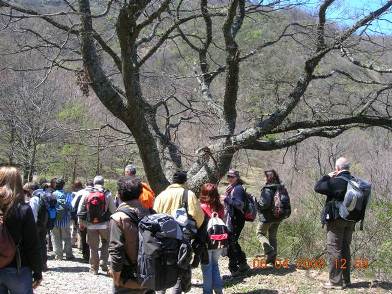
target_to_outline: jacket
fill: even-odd
[[[137,199],[121,203],[116,212],[111,216],[110,225],[110,235],[109,252],[111,260],[111,265],[113,273],[121,273],[126,268],[133,272],[127,274],[132,274],[136,272],[138,251],[139,245],[138,225],[137,221],[150,214],[150,210],[143,207]],[[137,216],[137,220],[131,218],[125,213],[118,210],[125,210],[136,215]]]
[[[203,203],[202,202],[201,207],[204,213],[206,218],[210,219],[213,212],[214,212],[210,205],[206,203]],[[222,207],[219,211],[215,211],[218,215],[219,218],[224,219],[224,208],[222,205]]]
[[[245,190],[241,184],[237,183],[229,194],[225,197],[224,201],[225,205],[225,209],[227,213],[227,218],[226,223],[229,231],[232,233],[237,225],[241,226],[245,223],[244,213],[243,208],[244,210],[245,201],[244,196],[245,198]]]
[[[340,219],[337,206],[333,203],[339,200],[339,202],[343,201],[347,190],[347,183],[345,180],[334,177],[331,178],[329,175],[325,175],[316,183],[314,189],[316,193],[322,194],[327,196],[324,209],[324,214],[328,213],[332,215],[331,219]],[[349,171],[343,171],[337,176],[342,176],[350,179],[351,175]],[[325,222],[324,216],[322,214],[322,222]]]
[[[260,199],[256,199],[259,218],[260,222],[264,223],[277,222],[275,221],[273,216],[272,205],[275,194],[279,186],[282,186],[279,184],[270,184],[264,186],[261,191]]]
[[[29,204],[23,203],[10,211],[5,221],[6,226],[8,231],[14,240],[15,244],[19,244],[21,260],[21,266],[29,267],[32,271],[34,280],[38,280],[42,278],[42,265],[41,256],[38,239],[37,229],[32,210]],[[17,267],[16,256],[14,260],[8,267]]]
[[[184,186],[179,184],[173,184],[168,187],[156,197],[154,204],[154,210],[158,213],[165,213],[171,215],[178,209],[182,207],[182,199],[184,191]],[[196,196],[193,192],[189,190],[188,193],[188,212],[190,216],[192,216],[196,223],[197,228],[200,228],[202,226],[204,219],[204,214],[201,208],[200,203]]]
[[[78,192],[82,194],[77,211],[77,214],[79,218],[79,223],[85,226],[89,229],[106,229],[108,226],[108,221],[103,223],[95,224],[90,223],[86,221],[87,215],[87,199],[89,195],[93,188],[88,187]],[[95,185],[94,188],[95,189],[105,192],[105,211],[108,211],[111,216],[116,210],[115,200],[114,200],[110,191],[109,190],[105,190],[103,186],[99,185]]]
[[[347,183],[345,180],[337,178],[338,177],[331,177],[327,175],[325,175],[316,183],[314,189],[316,193],[322,194],[327,196],[326,202],[328,202],[332,200],[343,201],[347,190]],[[347,178],[350,179],[351,175],[349,171],[343,171],[337,176],[342,176]]]

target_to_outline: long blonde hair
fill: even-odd
[[[19,203],[24,203],[24,193],[22,183],[22,178],[19,171],[16,167],[9,166],[0,167],[0,208],[5,215],[7,216],[10,211]]]

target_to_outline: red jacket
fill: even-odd
[[[214,212],[210,206],[210,205],[206,203],[202,203],[201,206],[202,209],[205,215],[209,218],[211,218],[211,214]],[[222,207],[219,211],[215,211],[218,213],[218,217],[222,219],[224,218],[224,208],[222,205]]]

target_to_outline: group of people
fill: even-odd
[[[11,251],[11,258],[5,261],[6,255],[0,252],[0,293],[30,293],[42,282],[42,272],[48,270],[47,259],[50,243],[53,243],[54,258],[72,260],[74,256],[72,251],[76,238],[84,259],[90,264],[90,274],[98,275],[99,269],[113,278],[113,293],[165,293],[166,289],[147,289],[139,281],[142,245],[140,229],[140,221],[151,215],[164,214],[175,217],[182,208],[193,227],[193,231],[188,237],[189,245],[193,252],[193,261],[189,260],[189,268],[201,265],[203,276],[203,293],[223,293],[223,282],[219,267],[219,258],[223,255],[228,255],[230,272],[233,277],[245,274],[250,270],[245,253],[238,242],[247,219],[245,212],[252,203],[252,197],[246,192],[239,171],[230,168],[227,174],[228,187],[221,196],[215,183],[203,184],[198,195],[187,188],[187,173],[179,170],[174,174],[171,184],[157,196],[150,187],[136,176],[135,165],[128,165],[118,181],[115,196],[106,188],[103,176],[97,176],[83,186],[79,180],[74,183],[71,192],[64,191],[65,181],[61,178],[40,181],[40,185],[28,184],[23,185],[19,169],[10,166],[0,167],[0,251],[5,248],[6,240],[16,248],[15,252]],[[277,234],[280,223],[291,214],[288,193],[275,170],[267,170],[265,174],[265,182],[260,195],[253,200],[259,215],[257,234],[267,263],[274,263],[278,253]],[[323,286],[329,289],[342,288],[350,285],[350,244],[355,222],[330,214],[324,211],[327,228],[327,250],[329,262],[329,282]],[[331,202],[344,200],[350,176],[348,159],[341,158],[336,161],[336,170],[320,179],[316,184],[315,191],[327,195],[326,208]],[[184,276],[179,274],[175,285],[170,289],[171,293],[181,293],[189,289]],[[348,267],[335,267],[335,259],[347,259]]]

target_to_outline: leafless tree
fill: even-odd
[[[165,188],[174,170],[184,168],[184,157],[191,161],[188,171],[190,187],[197,189],[202,182],[219,180],[229,167],[235,154],[242,149],[269,151],[293,146],[308,138],[318,136],[332,138],[351,128],[375,126],[391,129],[389,93],[392,85],[389,80],[392,70],[379,65],[377,58],[381,58],[390,51],[383,39],[369,34],[372,23],[390,11],[392,1],[386,1],[377,9],[355,20],[351,27],[339,29],[327,20],[327,11],[333,8],[334,0],[322,1],[315,21],[283,24],[272,37],[262,37],[258,45],[239,43],[242,26],[258,14],[276,18],[280,10],[292,8],[292,1],[279,1],[255,4],[244,0],[216,1],[208,0],[192,1],[178,0],[106,1],[106,5],[91,9],[93,1],[81,0],[73,2],[64,0],[65,5],[58,11],[22,7],[11,1],[0,0],[0,12],[3,18],[3,29],[35,36],[35,44],[19,43],[14,52],[39,51],[48,61],[42,68],[46,70],[45,78],[56,67],[74,71],[81,58],[84,67],[77,69],[81,82],[89,85],[108,110],[128,127],[138,147],[147,177],[153,188],[159,191]],[[290,81],[268,81],[277,90],[271,96],[261,97],[259,113],[247,121],[240,119],[240,106],[247,89],[241,89],[241,79],[248,74],[245,65],[272,48],[277,48],[288,39],[294,40],[307,54],[296,68]],[[192,65],[188,63],[188,73],[179,72],[172,75],[155,70],[152,76],[167,80],[173,92],[163,91],[152,97],[147,96],[153,79],[148,77],[158,60],[164,60],[165,48],[178,48],[178,61],[185,59],[180,52],[190,53],[197,62]],[[208,140],[196,141],[192,134],[181,132],[181,126],[197,122]],[[196,155],[190,155],[185,152],[178,135],[190,137],[188,142],[198,146]],[[27,25],[38,19],[52,28],[49,34]],[[197,85],[197,92],[187,89],[179,89],[180,79],[190,79]],[[349,83],[362,91],[349,91],[344,87]],[[223,59],[215,58],[218,50]],[[331,60],[339,66],[331,68]],[[287,52],[295,57],[296,52]],[[323,90],[315,93],[314,88]]]
[[[37,159],[38,155],[38,148],[52,139],[56,136],[54,120],[56,101],[53,96],[53,89],[46,87],[42,87],[34,90],[32,81],[24,80],[22,76],[18,75],[18,82],[24,85],[21,87],[13,87],[9,85],[0,90],[0,124],[1,136],[0,141],[8,160],[7,164],[20,164],[23,168],[25,180],[31,181],[36,170]]]

